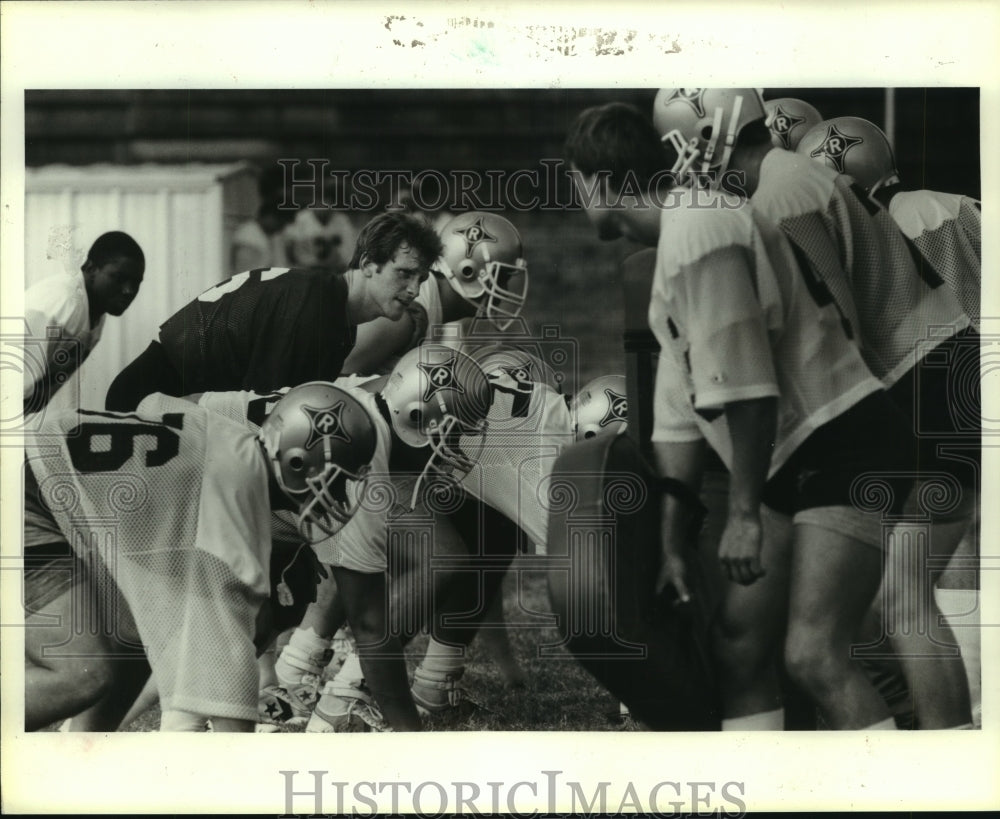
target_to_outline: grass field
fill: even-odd
[[[458,708],[456,713],[429,717],[424,721],[427,730],[446,731],[611,731],[624,729],[618,710],[618,703],[563,650],[554,657],[538,658],[538,646],[555,640],[555,631],[548,627],[510,625],[509,631],[515,654],[528,679],[526,688],[513,688],[506,686],[497,666],[490,660],[478,638],[470,646],[470,658],[461,684],[475,705]],[[537,571],[521,570],[520,606],[517,605],[516,562],[505,581],[505,613],[508,624],[532,620],[524,612],[549,612],[544,576]],[[157,731],[159,723],[159,709],[154,707],[134,722],[127,730],[134,732]],[[410,674],[423,653],[428,637],[422,635],[408,647]],[[286,728],[284,732],[301,732],[303,728]]]

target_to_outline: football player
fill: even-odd
[[[908,240],[908,246],[919,274],[937,293],[952,293],[971,321],[971,329],[949,336],[944,332],[919,347],[908,371],[898,378],[891,391],[912,418],[922,469],[931,485],[942,486],[939,476],[951,476],[961,490],[948,492],[955,499],[930,510],[934,558],[945,563],[955,552],[966,532],[975,526],[980,445],[980,374],[978,333],[981,278],[981,222],[979,202],[963,196],[932,191],[903,191],[891,147],[883,132],[869,121],[854,117],[842,117],[820,123],[803,138],[798,153],[853,178],[873,199],[885,208]],[[894,570],[884,587],[880,602],[886,620],[893,623],[892,639],[910,686],[919,728],[968,727],[972,722],[970,688],[963,662],[941,646],[956,646],[955,635],[940,611],[934,595],[900,591],[932,588],[942,572],[914,559],[902,559],[909,547],[902,528],[893,541],[889,561]],[[921,315],[923,326],[949,326],[924,308]],[[887,310],[898,310],[899,287],[886,293]],[[929,329],[916,337],[919,342],[931,335]]]
[[[830,169],[822,175],[801,156],[772,147],[765,136],[763,105],[754,89],[691,89],[707,113],[701,117],[671,89],[662,89],[653,108],[657,129],[693,164],[750,197],[754,206],[779,226],[791,245],[805,284],[820,306],[839,315],[845,335],[857,339],[868,366],[884,383],[916,435],[910,449],[921,452],[921,469],[935,468],[951,475],[962,486],[973,488],[976,473],[966,464],[938,455],[939,444],[953,443],[961,432],[946,415],[960,402],[979,418],[978,385],[942,409],[941,395],[956,393],[955,374],[963,373],[963,358],[978,351],[978,337],[969,328],[969,320],[940,277],[921,265],[888,215],[847,178]],[[927,686],[917,700],[925,701],[925,727],[948,727],[969,722],[962,664],[921,660],[918,664]],[[976,493],[969,491],[948,512],[935,511],[934,548],[950,555],[968,526]],[[838,134],[826,143],[839,160],[852,141]],[[898,536],[888,542],[890,561],[902,546]],[[924,385],[924,396],[914,393],[915,377]],[[921,363],[933,349],[932,364]],[[919,576],[896,581],[920,583]],[[725,139],[727,146],[720,156],[718,145]],[[897,602],[912,596],[891,594]],[[926,425],[917,435],[917,420]]]
[[[791,97],[764,101],[766,116],[765,122],[771,133],[771,141],[774,146],[794,151],[800,141],[810,129],[823,119],[817,109],[805,101]]]
[[[358,400],[326,383],[292,389],[276,406],[257,434],[189,402],[156,393],[131,414],[78,410],[49,416],[25,450],[26,729],[33,730],[91,708],[91,730],[113,730],[152,667],[163,708],[161,730],[204,730],[208,719],[216,730],[252,731],[257,712],[257,670],[255,662],[255,623],[268,597],[271,555],[271,509],[289,509],[299,537],[310,542],[337,532],[353,516],[376,449],[375,428]],[[97,622],[80,623],[80,610],[94,613]]]
[[[132,237],[122,231],[112,231],[102,235],[93,243],[79,271],[47,277],[29,288],[25,294],[25,311],[26,341],[41,346],[41,360],[27,367],[30,358],[26,357],[23,384],[23,411],[25,415],[40,411],[89,355],[100,339],[107,314],[121,317],[136,297],[144,277],[145,261],[142,249]],[[30,355],[32,347],[25,347],[26,356]]]
[[[857,117],[839,117],[819,123],[802,138],[800,153],[855,179],[868,194],[886,208],[900,229],[912,242],[919,252],[923,263],[947,283],[976,328],[979,324],[981,289],[981,202],[963,195],[926,190],[905,190],[897,169],[893,151],[884,133],[873,123]],[[838,136],[843,139],[842,150],[835,149]]]
[[[476,452],[491,399],[486,377],[469,357],[448,347],[425,345],[406,354],[388,377],[370,379],[346,378],[337,381],[363,403],[375,426],[379,440],[365,496],[361,498],[359,513],[338,534],[313,546],[320,561],[332,567],[339,606],[312,606],[279,660],[279,676],[284,662],[299,673],[300,688],[291,692],[282,686],[261,692],[261,717],[282,723],[305,722],[315,704],[330,642],[312,648],[308,637],[334,633],[346,616],[357,644],[357,679],[345,714],[327,712],[321,699],[313,730],[319,731],[324,720],[380,729],[417,730],[421,725],[407,688],[400,639],[412,637],[424,623],[407,624],[403,634],[390,630],[386,618],[399,609],[387,601],[386,577],[389,546],[391,527],[418,503],[431,509],[444,502],[437,496],[452,491],[475,461],[466,452]],[[203,393],[199,403],[252,425],[258,424],[275,396],[244,393]],[[434,531],[445,542],[447,521]],[[395,557],[418,559],[405,548]],[[428,484],[437,490],[423,503]],[[310,685],[314,689],[311,696],[303,690]],[[415,480],[404,477],[413,472]]]
[[[333,380],[341,375],[345,359],[354,345],[357,326],[381,317],[396,321],[404,316],[416,297],[433,261],[440,255],[441,243],[437,235],[421,221],[402,214],[381,214],[370,221],[360,233],[349,271],[341,275],[332,271],[276,268],[250,270],[232,277],[201,294],[160,326],[159,338],[119,374],[109,389],[105,408],[118,411],[133,410],[143,396],[155,392],[181,396],[212,390],[252,390],[262,392],[319,379]]]
[[[491,343],[478,343],[467,338],[453,345],[478,363],[489,378],[492,400],[482,443],[462,438],[462,449],[479,451],[473,467],[460,481],[466,493],[500,513],[500,532],[484,532],[484,527],[498,528],[498,521],[480,510],[480,503],[465,503],[447,515],[466,541],[470,531],[476,535],[475,549],[450,553],[451,572],[435,570],[429,578],[420,560],[400,567],[400,574],[392,579],[394,588],[442,601],[434,609],[431,641],[415,672],[411,693],[422,712],[433,713],[458,706],[465,696],[457,684],[464,673],[466,647],[476,633],[477,621],[451,627],[445,625],[445,614],[480,610],[497,595],[505,572],[518,547],[527,550],[529,541],[544,551],[546,515],[538,490],[546,469],[572,435],[565,399],[544,381],[544,366],[528,353]],[[308,732],[364,730],[366,709],[364,673],[351,656],[327,685],[307,727]],[[434,531],[439,547],[455,535],[447,525]],[[475,578],[472,584],[453,582],[452,575]]]
[[[346,372],[368,374],[390,372],[403,354],[424,340],[432,339],[438,327],[478,316],[500,331],[507,328],[519,315],[527,293],[528,273],[520,236],[511,222],[494,213],[470,212],[450,219],[441,230],[442,256],[432,267],[432,275],[423,283],[411,309],[399,322],[380,318],[359,328],[357,343],[343,365]],[[294,712],[296,721],[309,714],[324,668],[333,660],[331,645],[337,640],[335,624],[344,619],[332,582],[321,583],[319,597],[308,616],[291,637],[275,666],[277,680],[262,692],[263,709]],[[499,550],[513,557],[517,534],[504,519],[471,503],[450,513],[467,543],[490,552]],[[491,653],[509,684],[520,685],[524,678],[513,657],[505,629],[493,628],[482,633]],[[503,620],[498,582],[490,585],[497,593],[482,614],[495,625]],[[474,573],[453,573],[455,583],[468,585],[475,580]],[[355,661],[339,676],[351,680],[360,672]],[[452,687],[440,706],[455,702],[456,688]],[[324,713],[330,714],[334,703],[328,696]],[[291,706],[273,704],[287,695]],[[490,518],[483,526],[479,523],[480,514]],[[431,705],[428,697],[420,705]]]
[[[400,320],[378,319],[358,328],[357,342],[345,361],[344,371],[348,373],[388,373],[401,355],[429,336],[433,327],[475,316],[486,318],[499,330],[504,330],[519,316],[527,294],[528,270],[519,233],[509,221],[498,214],[472,211],[452,218],[441,230],[442,254],[431,268],[431,275],[421,285],[413,306],[423,309],[410,311]]]
[[[855,479],[871,470],[908,468],[899,415],[846,333],[837,311],[826,309],[803,287],[793,251],[779,230],[742,198],[705,187],[689,173],[697,140],[680,138],[678,163],[668,173],[658,132],[633,106],[611,104],[584,111],[571,128],[566,148],[587,213],[602,239],[624,236],[659,249],[648,318],[662,349],[657,373],[654,452],[664,483],[662,562],[657,588],[673,585],[683,601],[688,598],[681,546],[690,541],[691,497],[696,495],[706,440],[731,471],[728,514],[718,553],[733,590],[746,597],[740,624],[760,646],[779,641],[785,605],[789,605],[785,657],[789,672],[819,706],[828,725],[838,728],[895,728],[883,701],[849,657],[849,645],[881,578],[882,515],[855,509],[851,492]],[[739,107],[723,131],[717,128],[719,117],[698,89],[674,89],[669,97],[687,108],[689,119],[708,117],[701,135],[715,135],[698,171],[725,171],[740,130]],[[742,706],[775,728],[780,715],[773,659],[768,657],[771,685],[760,685],[759,706],[769,699],[770,711]],[[762,509],[765,505],[795,522],[793,542],[766,536]]]

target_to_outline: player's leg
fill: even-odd
[[[928,534],[926,525],[903,522],[895,527],[888,545],[886,580],[884,586],[884,614],[893,648],[899,659],[912,696],[919,729],[967,727],[972,723],[970,689],[957,638],[940,609],[933,589],[942,572],[929,566],[922,558],[921,540]],[[929,531],[934,558],[948,559],[954,552],[968,527],[968,520],[963,518],[948,524],[939,520],[934,522]]]
[[[68,545],[64,542],[27,548],[25,558],[25,726],[28,731],[38,730],[58,720],[76,715],[96,704],[114,689],[114,664],[110,661],[111,645],[99,613],[102,608],[97,597],[97,588],[84,564],[73,555]],[[104,729],[114,730],[117,723]]]
[[[182,377],[167,358],[160,343],[154,340],[145,351],[123,369],[114,380],[109,388],[105,401],[105,409],[118,412],[133,412],[144,397],[155,392],[160,392],[168,395],[183,396],[185,392]]]
[[[786,625],[792,540],[791,519],[766,508],[762,510],[764,537],[761,559],[767,574],[747,586],[727,581],[713,629],[713,645],[723,703],[723,730],[784,730],[782,683],[779,671],[782,640]]]
[[[365,680],[388,725],[397,730],[420,730],[421,722],[410,694],[405,659],[399,637],[391,633],[389,628],[387,579],[384,572],[365,573],[335,566],[334,574],[356,642],[357,652]]]
[[[933,591],[943,566],[952,557],[977,513],[981,466],[981,399],[980,340],[977,332],[966,330],[942,342],[892,387],[890,394],[911,422],[923,476],[911,495],[905,510],[910,521],[897,526],[889,545],[883,612],[893,646],[899,657],[912,694],[918,725],[922,728],[962,727],[972,724],[969,684],[953,631],[941,612]],[[923,522],[930,518],[929,531]]]
[[[338,594],[331,567],[326,567],[327,577],[316,580],[311,573],[311,564],[299,552],[291,562],[272,560],[272,588],[283,585],[291,591],[292,605],[282,605],[283,595],[273,593],[268,607],[274,619],[272,636],[277,639],[279,633],[294,625],[287,643],[281,650],[274,665],[275,681],[269,685],[262,679],[258,704],[261,721],[274,724],[302,725],[308,721],[320,696],[325,672],[334,655],[331,644],[336,633],[346,620]],[[305,601],[314,595],[316,599],[306,605]]]
[[[490,601],[499,597],[504,576],[515,553],[518,533],[515,525],[486,505],[469,498],[459,509],[447,516],[439,516],[435,523],[435,557],[447,557],[449,569],[443,572],[435,569],[431,586],[438,591],[433,598],[434,604],[429,608],[431,637],[423,659],[415,671],[412,693],[419,707],[428,711],[441,711],[461,704],[464,693],[457,684],[464,672],[469,645],[484,623],[488,630],[506,631],[501,615],[499,621],[486,623]],[[497,660],[515,668],[517,664],[509,654]]]
[[[881,582],[882,556],[880,549],[848,534],[852,527],[843,522],[858,513],[844,506],[811,510],[811,521],[820,521],[826,513],[829,528],[814,523],[796,522],[792,564],[788,631],[785,647],[785,660],[790,676],[816,703],[826,724],[834,729],[895,728],[887,707],[858,664],[852,661],[851,652],[861,623]]]

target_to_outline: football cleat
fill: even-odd
[[[319,688],[321,684],[321,678],[313,674],[304,674],[301,683],[293,686],[271,685],[260,691],[258,702],[258,722],[276,725],[299,726],[307,724],[319,698]]]
[[[306,727],[306,733],[344,733],[373,731],[378,732],[388,732],[392,731],[371,694],[363,682],[358,685],[333,680],[326,683],[321,696]]]
[[[464,675],[464,668],[447,672],[428,671],[420,664],[415,670],[411,693],[419,712],[424,716],[445,711],[459,707],[467,698],[463,689],[458,686],[458,680]]]

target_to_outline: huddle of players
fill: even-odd
[[[322,730],[421,726],[402,660],[399,630],[390,629],[386,572],[390,520],[404,528],[413,508],[434,517],[435,554],[443,541],[471,562],[495,542],[509,563],[520,540],[514,520],[543,545],[545,514],[539,498],[520,489],[522,455],[535,456],[543,468],[574,435],[567,401],[553,388],[535,389],[544,376],[537,358],[492,342],[416,345],[434,324],[479,315],[504,328],[519,314],[528,282],[519,237],[510,222],[492,213],[457,216],[438,236],[418,219],[396,213],[376,217],[362,232],[351,268],[344,275],[281,268],[246,271],[210,289],[161,325],[158,339],[118,376],[108,393],[107,411],[81,410],[49,416],[26,452],[26,616],[31,628],[26,645],[26,725],[30,731],[70,716],[73,730],[115,730],[152,672],[166,730],[249,730],[259,716],[302,718],[316,707]],[[299,645],[319,635],[305,624],[350,622],[356,644],[357,679],[327,686],[334,713],[317,708],[318,687],[302,671],[323,671]],[[444,642],[433,641],[414,684],[424,683],[426,706],[447,705],[461,672],[460,647],[476,632],[467,629]],[[295,678],[265,689],[258,703],[256,655],[282,630],[301,622],[278,663]],[[419,586],[427,572],[416,549],[402,549],[393,587]],[[472,609],[466,588],[443,596],[430,587],[417,590],[435,598],[435,615]],[[378,360],[386,376],[338,378],[352,355]],[[97,621],[82,627],[72,613],[82,600],[94,608]],[[380,322],[393,326],[362,339],[357,327]],[[501,521],[481,503],[465,500],[459,483],[470,496],[501,507]],[[484,545],[470,539],[483,529],[491,532]],[[493,515],[488,527],[480,526],[478,515]],[[103,533],[94,520],[113,521]],[[491,468],[476,471],[476,457]]]
[[[816,707],[825,727],[845,729],[894,729],[895,721],[850,648],[861,641],[883,579],[883,564],[904,568],[886,574],[882,605],[921,728],[971,727],[968,683],[960,658],[946,655],[955,642],[928,589],[928,564],[915,558],[905,524],[889,531],[892,516],[905,512],[929,515],[933,554],[947,559],[967,530],[975,510],[980,444],[978,305],[979,259],[978,210],[970,200],[925,192],[901,194],[885,137],[873,125],[851,118],[816,124],[792,153],[788,140],[805,120],[797,101],[777,101],[769,118],[759,93],[751,89],[661,89],[650,116],[631,106],[614,103],[584,111],[573,125],[565,145],[588,216],[602,238],[627,237],[657,249],[648,320],[661,348],[656,379],[652,449],[660,475],[699,489],[708,443],[729,471],[728,501],[717,555],[727,580],[712,634],[722,698],[724,731],[783,728],[781,668]],[[690,494],[670,492],[668,483],[663,506],[659,589],[671,584],[684,599],[691,530]],[[948,487],[946,502],[920,507],[924,483]]]
[[[535,456],[541,474],[573,436],[574,422],[536,360],[503,346],[426,344],[406,352],[439,323],[481,313],[503,324],[517,315],[527,287],[514,227],[494,214],[464,214],[441,232],[464,249],[431,278],[426,271],[447,249],[402,217],[378,217],[363,231],[351,268],[343,278],[312,279],[302,271],[250,270],[206,292],[161,328],[160,339],[123,373],[109,394],[108,409],[139,409],[128,416],[83,411],[49,421],[50,448],[31,451],[30,508],[39,510],[41,569],[76,561],[75,583],[118,594],[134,621],[114,632],[120,646],[89,645],[90,667],[29,645],[28,728],[78,713],[82,730],[115,727],[150,669],[133,655],[142,643],[156,674],[167,729],[201,729],[209,716],[216,729],[246,729],[258,716],[309,721],[311,731],[420,727],[415,700],[428,710],[453,705],[465,646],[473,633],[434,635],[409,691],[398,638],[388,626],[387,552],[393,518],[404,529],[414,506],[434,518],[434,539],[461,554],[480,532],[495,532],[496,553],[512,558],[517,529],[480,523],[491,507],[543,546],[547,521],[541,499],[525,492],[516,466]],[[716,632],[715,654],[723,682],[725,729],[782,728],[779,664],[810,697],[830,728],[894,727],[883,702],[849,654],[882,580],[883,513],[903,510],[913,482],[915,446],[922,476],[943,471],[968,490],[933,522],[936,552],[954,550],[973,508],[979,429],[958,428],[949,410],[958,401],[978,425],[978,383],[959,385],[951,375],[979,353],[970,310],[978,322],[978,246],[967,201],[909,210],[909,244],[884,210],[846,177],[852,148],[866,141],[833,122],[812,154],[835,170],[772,146],[760,97],[751,90],[671,89],[657,95],[653,123],[629,106],[609,105],[582,113],[566,143],[590,217],[603,239],[624,235],[658,248],[649,322],[661,345],[653,445],[660,474],[698,489],[706,440],[730,471],[728,511],[718,556],[728,580]],[[922,728],[968,724],[968,686],[959,660],[923,657],[904,666]],[[684,492],[664,499],[660,588],[672,584],[686,598],[684,546],[691,541]],[[133,531],[121,524],[115,561],[102,560],[95,545],[50,550],[83,515],[136,512]],[[392,583],[445,602],[434,610],[469,611],[462,594],[439,596],[414,550],[403,549]],[[301,619],[277,664],[278,680],[254,703],[253,652]],[[164,492],[130,488],[145,504],[120,501],[121,476],[140,458],[144,468],[167,467]],[[346,618],[359,648],[337,677],[319,690],[333,635]],[[404,352],[388,378],[275,389],[353,371],[371,371]],[[72,585],[33,600],[38,616],[57,613],[72,600]],[[902,642],[921,611],[893,609],[906,595],[885,593]],[[866,506],[865,476],[880,478],[889,500]],[[769,119],[779,140],[796,114],[783,109]],[[64,475],[71,475],[73,504],[53,503]],[[448,504],[456,479],[478,503]],[[317,339],[299,330],[326,325],[336,337]],[[490,246],[504,238],[515,253],[491,257]],[[889,172],[870,184],[876,195],[891,190]],[[240,423],[227,426],[204,407],[223,410]],[[152,521],[176,542],[157,546]],[[933,635],[944,645],[954,642],[945,623]],[[959,458],[938,451],[941,442],[958,443]],[[290,361],[319,369],[288,376]],[[917,419],[936,434],[913,439]],[[946,365],[924,366],[931,348]],[[200,407],[165,397],[194,395]],[[219,593],[203,594],[208,575]],[[666,176],[666,151],[677,155]],[[150,512],[149,496],[166,504]],[[896,583],[927,582],[911,574]],[[641,183],[626,189],[625,172]]]

